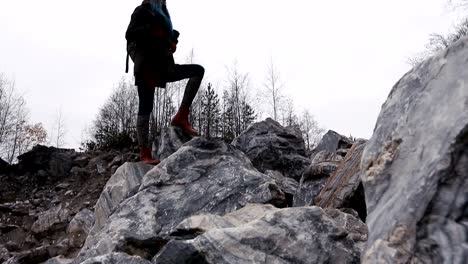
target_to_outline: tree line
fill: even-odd
[[[236,61],[227,69],[223,84],[216,87],[211,83],[203,83],[193,102],[189,119],[194,128],[200,132],[201,136],[209,138],[220,138],[229,143],[238,136],[251,124],[260,120],[260,108],[264,108],[269,116],[286,126],[295,126],[302,130],[307,149],[311,149],[317,144],[324,132],[312,115],[308,110],[296,115],[292,100],[283,95],[279,72],[271,59],[265,79],[264,86],[260,93],[263,105],[250,93],[250,79],[248,74],[241,71]],[[86,148],[108,149],[115,148],[125,148],[136,144],[136,118],[138,110],[138,94],[133,79],[122,78],[108,99],[100,109],[92,126],[91,139],[86,142]],[[170,125],[170,121],[181,101],[185,87],[186,81],[171,83],[164,89],[156,88],[153,110],[150,119],[150,139],[156,140],[163,130]]]

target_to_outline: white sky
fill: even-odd
[[[237,59],[240,70],[250,74],[252,95],[262,87],[269,58],[273,57],[285,84],[284,93],[292,97],[299,111],[308,107],[322,127],[347,135],[366,138],[371,136],[380,109],[391,88],[410,67],[406,63],[406,58],[424,49],[429,34],[434,32],[445,33],[461,18],[448,9],[445,0],[395,0],[391,1],[361,0],[312,1],[308,0],[235,0],[167,0],[175,28],[181,32],[176,59],[183,59],[193,47],[197,62],[206,68],[206,81],[221,85],[228,65]],[[83,129],[90,124],[120,78],[124,75],[126,48],[124,35],[132,12],[141,0],[84,0],[78,1],[38,0],[1,0],[0,5],[0,71],[15,80],[17,88],[25,95],[33,122],[43,122],[49,131],[60,107],[68,127],[67,146],[78,147]]]

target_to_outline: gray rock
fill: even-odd
[[[91,159],[88,164],[87,167],[88,167],[92,170],[97,170],[95,171],[99,174],[103,174],[106,173],[107,168],[107,164],[106,159],[110,157],[111,155],[111,153],[107,153],[109,154],[104,154]]]
[[[139,190],[135,195],[122,202],[118,208],[110,217],[102,229],[89,235],[85,245],[74,263],[78,263],[92,257],[108,254],[114,252],[122,252],[147,258],[155,255],[166,241],[165,237],[181,222],[190,216],[205,213],[221,215],[232,212],[243,207],[249,203],[267,203],[271,201],[284,199],[284,195],[269,177],[258,172],[243,153],[232,146],[226,144],[220,140],[207,140],[200,137],[187,143],[175,153],[167,158],[145,175]]]
[[[72,163],[75,156],[75,151],[71,149],[58,149],[53,147],[49,147],[37,145],[30,151],[17,157],[19,161],[18,166],[21,170],[30,171],[38,171],[42,170],[45,171],[47,176],[54,178],[60,178],[67,174],[72,167]]]
[[[344,136],[339,134],[335,131],[329,130],[322,138],[318,145],[317,146],[313,151],[312,158],[318,153],[322,151],[326,151],[328,152],[335,153],[340,149],[347,149],[351,147],[353,143],[350,139]]]
[[[165,159],[177,151],[184,144],[193,138],[185,133],[183,133],[181,129],[174,127],[168,127],[164,128],[157,142],[155,142],[156,146],[154,146],[155,153],[153,153],[153,156],[161,160]]]
[[[90,159],[86,156],[80,156],[78,157],[73,160],[73,164],[71,165],[76,166],[82,168],[86,166],[88,164],[89,160]]]
[[[141,162],[139,163],[126,163],[119,168],[109,180],[103,190],[95,206],[95,224],[92,229],[91,233],[96,233],[102,228],[110,216],[116,209],[120,203],[137,192],[143,178],[143,177],[153,166],[145,164]]]
[[[90,210],[85,208],[78,213],[74,217],[70,222],[67,229],[67,233],[70,238],[70,243],[73,247],[77,248],[81,248],[92,228],[94,224],[95,218],[94,213]]]
[[[83,175],[89,173],[87,169],[85,168],[76,167],[72,167],[72,169],[70,171],[71,174],[74,175]]]
[[[153,259],[154,263],[174,264],[183,263],[214,263],[218,264],[233,263],[295,263],[360,263],[361,250],[364,246],[366,237],[366,226],[359,219],[334,209],[326,211],[318,207],[304,207],[300,208],[277,209],[272,207],[270,212],[264,212],[248,221],[242,221],[233,227],[211,229],[194,239],[188,240],[171,240]],[[252,207],[255,215],[256,208]]]
[[[334,152],[331,152],[324,150],[317,153],[312,160],[312,164],[317,164],[323,162],[330,161],[337,162],[341,162],[343,159],[343,157],[339,155]]]
[[[361,167],[368,211],[369,239],[362,263],[466,263],[468,256],[468,90],[468,38],[465,37],[443,52],[415,67],[402,78],[394,87],[382,108],[373,135],[364,152]]]
[[[114,166],[121,166],[124,162],[124,155],[120,154],[122,155],[119,155],[115,156],[111,162],[107,165],[108,168],[112,168]]]
[[[315,197],[317,196],[325,185],[331,175],[338,169],[339,163],[335,162],[328,161],[310,165],[302,176],[300,181],[299,186],[293,200],[293,206],[306,206],[313,205]]]
[[[44,264],[70,264],[73,260],[74,259],[69,259],[62,256],[58,256],[53,258],[52,258],[43,263]]]
[[[196,215],[182,221],[174,230],[171,235],[176,237],[180,235],[187,236],[187,234],[191,234],[200,235],[212,229],[238,227],[242,225],[261,218],[267,215],[265,214],[281,210],[269,204],[248,204],[243,208],[223,216],[208,214]]]
[[[4,264],[20,264],[20,263],[17,257],[12,257],[7,260],[7,261],[1,263]]]
[[[50,253],[49,251],[51,247],[49,246],[42,246],[37,248],[16,254],[5,262],[2,264],[13,264],[34,263],[42,263],[46,261],[51,258]]]
[[[124,253],[113,253],[93,258],[89,259],[81,264],[152,264],[151,262],[140,257],[136,256],[130,256]]]
[[[357,141],[349,151],[345,159],[340,165],[335,173],[332,174],[315,200],[315,205],[325,208],[351,208],[359,212],[360,217],[365,220],[366,216],[366,207],[360,174],[361,174],[360,168],[362,153],[365,147],[366,141]]]
[[[2,263],[6,261],[10,258],[10,254],[8,250],[5,247],[1,246],[0,247],[0,262],[2,262]]]
[[[70,183],[61,183],[57,185],[56,188],[57,190],[64,189],[68,189],[66,188],[70,187]]]
[[[277,122],[270,118],[264,121],[250,125],[244,132],[231,143],[245,153],[260,172],[264,172],[268,170],[273,170],[281,172],[284,176],[293,178],[299,180],[303,172],[310,164],[310,160],[306,158],[305,145],[301,133],[296,129],[283,127]]]
[[[44,233],[48,231],[53,231],[53,230],[62,228],[67,225],[70,219],[70,211],[66,208],[62,208],[62,203],[60,205],[52,208],[44,212],[39,215],[37,220],[32,224],[31,230],[33,233],[38,234]]]
[[[105,171],[107,171],[105,162],[101,162],[96,164],[96,169],[98,174],[103,174],[107,172]]]
[[[286,194],[291,195],[291,197],[295,195],[298,189],[299,185],[299,183],[295,180],[291,178],[285,177],[280,173],[281,172],[268,170],[264,173],[274,179],[279,188]]]
[[[349,149],[338,149],[336,152],[337,155],[344,157],[347,155]]]

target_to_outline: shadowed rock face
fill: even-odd
[[[182,132],[181,128],[172,127],[168,127],[162,130],[160,138],[154,143],[156,144],[155,151],[153,154],[154,157],[161,160],[165,159],[174,153],[185,143],[191,140],[193,137],[186,134]]]
[[[294,197],[293,206],[307,206],[312,205],[315,198],[320,192],[329,178],[337,169],[339,165],[339,162],[329,161],[326,161],[315,164],[310,165],[303,174],[299,184],[299,187]]]
[[[137,192],[132,196],[122,201],[101,229],[88,237],[84,247],[73,263],[79,263],[92,257],[104,255],[114,252],[122,252],[147,258],[153,257],[166,242],[166,237],[172,229],[185,219],[193,215],[204,213],[223,215],[237,210],[249,203],[268,203],[272,201],[284,202],[284,195],[271,178],[257,171],[243,153],[235,148],[221,141],[198,138],[189,142],[145,175]]]
[[[9,164],[7,162],[0,158],[0,173],[2,173],[6,171],[9,166]]]
[[[446,51],[424,62],[405,75],[395,86],[382,108],[374,133],[363,154],[362,177],[365,189],[368,212],[369,239],[364,257],[364,263],[466,263],[468,251],[468,163],[468,38],[464,38],[456,43]]]
[[[174,264],[179,263],[214,263],[218,264],[233,263],[359,263],[361,250],[365,243],[367,232],[366,226],[357,218],[334,209],[325,211],[318,207],[311,207],[280,209],[258,205],[250,205],[238,212],[223,217],[206,215],[192,218],[183,223],[179,228],[203,230],[207,232],[193,239],[185,241],[173,240],[167,244],[153,260],[154,263]]]
[[[313,158],[320,152],[325,151],[330,153],[334,153],[341,149],[347,149],[351,147],[353,143],[351,140],[346,137],[341,135],[334,131],[330,130],[322,137],[322,138],[317,147],[313,150],[312,157]]]
[[[293,178],[299,180],[305,168],[310,164],[310,160],[305,157],[305,145],[300,131],[293,128],[284,128],[277,122],[269,118],[264,121],[253,124],[237,138],[231,143],[240,149],[248,156],[252,163],[260,172],[264,172],[268,170],[275,170],[281,172],[284,176]]]
[[[362,153],[367,142],[363,140],[355,143],[346,156],[344,160],[328,180],[315,200],[315,204],[323,208],[351,208],[357,211],[361,219],[365,220],[366,216],[366,206],[364,198],[364,189],[363,191],[360,175],[360,168]]]
[[[113,214],[120,204],[123,201],[137,192],[140,186],[143,176],[154,166],[147,165],[141,162],[137,163],[132,163],[128,162],[121,166],[108,181],[97,202],[95,208],[96,222],[91,232],[93,234],[101,230],[107,221],[109,216]]]
[[[68,173],[72,167],[73,163],[73,159],[77,156],[75,150],[60,149],[38,145],[30,151],[19,156],[18,155],[18,160],[17,169],[21,171],[29,171],[33,170],[35,171],[44,170],[50,177],[54,178],[58,178],[62,177]]]

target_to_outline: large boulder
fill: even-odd
[[[370,263],[466,263],[468,254],[468,70],[468,38],[464,38],[443,52],[417,66],[404,76],[393,88],[379,115],[374,133],[363,154],[362,174],[368,211],[369,239],[363,262]]]
[[[279,188],[284,192],[286,198],[286,202],[285,206],[289,206],[289,207],[293,206],[293,199],[296,194],[299,187],[299,183],[295,180],[293,178],[285,177],[284,178],[283,174],[277,171],[272,171],[268,170],[264,173],[274,179]]]
[[[60,149],[52,147],[48,147],[40,145],[37,145],[30,151],[19,156],[18,157],[18,161],[17,168],[21,171],[37,171],[42,170],[46,172],[48,177],[54,179],[61,178],[67,175],[71,169],[73,164],[73,160],[76,158],[77,154],[73,149]]]
[[[95,221],[95,217],[93,212],[86,208],[77,213],[70,222],[67,228],[67,233],[70,238],[70,246],[77,248],[81,248],[91,230],[93,226]]]
[[[171,126],[163,129],[158,139],[155,143],[153,156],[161,160],[165,159],[177,151],[184,144],[192,139],[193,137],[184,132],[179,128]]]
[[[322,151],[325,151],[331,153],[336,153],[338,150],[343,149],[348,149],[353,145],[353,141],[346,137],[334,131],[330,130],[322,137],[322,138],[317,147],[313,150],[312,155],[312,159],[317,154]]]
[[[366,225],[357,218],[334,209],[324,210],[318,207],[311,207],[280,209],[259,205],[250,205],[243,209],[242,212],[230,214],[224,217],[206,215],[194,217],[181,224],[178,232],[182,234],[191,232],[180,232],[180,229],[205,232],[193,239],[185,240],[176,239],[169,242],[158,254],[153,260],[154,263],[174,264],[185,263],[211,263],[215,264],[242,263],[360,263],[360,255],[366,241],[367,231]]]
[[[366,216],[366,206],[364,196],[364,192],[360,176],[360,168],[362,153],[366,144],[366,140],[362,140],[355,143],[346,156],[344,160],[328,180],[317,197],[315,199],[315,205],[325,208],[351,208],[355,210],[359,213],[361,219],[365,220]]]
[[[270,118],[264,121],[257,123],[251,125],[234,140],[232,144],[240,149],[249,157],[253,164],[260,172],[264,172],[268,170],[275,170],[281,172],[284,176],[293,178],[299,180],[304,170],[310,164],[310,160],[306,157],[305,144],[300,131],[292,127],[284,128],[279,123]]]
[[[120,203],[137,192],[140,186],[143,177],[153,166],[145,164],[141,162],[135,163],[128,162],[121,166],[113,175],[106,184],[95,206],[95,223],[90,233],[94,234],[102,229],[111,214],[116,210]]]
[[[242,152],[220,140],[207,140],[200,137],[187,143],[175,153],[167,158],[145,175],[136,194],[121,202],[117,209],[109,218],[103,227],[95,233],[89,235],[85,245],[74,263],[79,263],[92,257],[118,252],[122,252],[132,255],[138,255],[147,259],[153,257],[166,242],[167,235],[181,222],[190,216],[205,213],[223,215],[244,207],[247,203],[257,203],[284,202],[284,194],[280,190],[273,179],[257,171],[246,156]]]
[[[326,161],[310,165],[303,174],[300,181],[299,186],[294,196],[293,202],[293,206],[308,206],[313,204],[314,200],[319,193],[325,185],[329,178],[338,168],[340,163],[336,161]]]
[[[65,229],[71,219],[71,213],[69,209],[66,208],[65,209],[61,203],[60,205],[52,208],[38,215],[38,219],[32,224],[31,230],[35,235],[42,234],[48,232],[53,232],[54,230]]]

